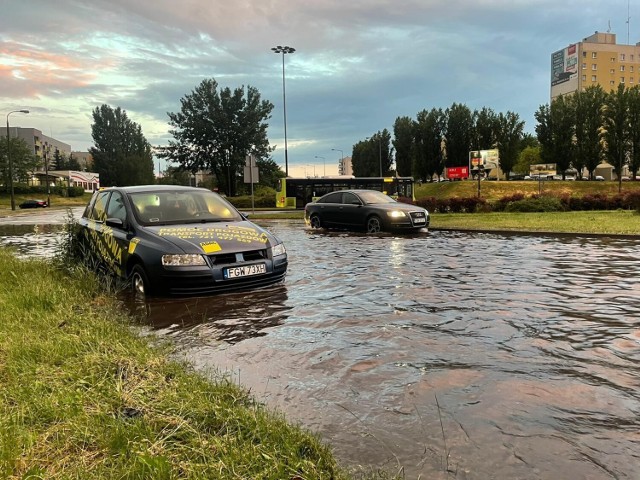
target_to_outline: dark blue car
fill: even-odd
[[[204,188],[153,185],[129,187],[109,187],[94,193],[79,222],[79,238],[82,251],[95,258],[108,271],[131,282],[133,290],[140,294],[199,295],[271,285],[284,279],[288,264],[285,246],[276,236],[249,221],[221,196]]]

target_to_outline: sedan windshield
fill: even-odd
[[[394,199],[386,195],[381,192],[375,191],[368,191],[364,192],[359,192],[360,198],[367,204],[380,204],[395,203]]]
[[[239,221],[243,219],[233,207],[221,197],[211,192],[204,190],[192,190],[188,191],[171,191],[131,193],[130,197],[136,216],[141,224],[148,225],[167,223],[188,223],[226,221]]]

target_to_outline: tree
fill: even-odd
[[[399,176],[410,176],[412,173],[412,155],[414,140],[414,121],[409,117],[397,117],[394,126],[394,139],[392,143],[395,150],[396,171]]]
[[[446,116],[442,109],[433,109],[429,111],[423,110],[417,114],[417,120],[414,127],[415,131],[414,136],[415,142],[414,165],[413,169],[414,175],[421,179],[429,180],[435,175],[439,176],[443,173],[444,167],[443,141],[446,122]]]
[[[466,105],[454,103],[450,108],[446,110],[446,153],[447,165],[451,167],[462,166],[467,166],[469,163],[469,153],[471,149],[473,130],[473,120],[471,111]]]
[[[100,174],[101,184],[105,186],[117,185],[122,186],[130,185],[151,184],[155,183],[153,159],[150,146],[143,134],[140,126],[128,118],[126,112],[119,107],[115,109],[104,104],[93,111],[92,136],[96,147],[89,148],[94,160],[94,170]]]
[[[607,160],[613,167],[618,179],[619,185],[619,190],[621,190],[621,183],[622,171],[627,160],[628,144],[630,136],[630,130],[628,120],[629,95],[623,84],[619,84],[617,90],[611,92],[606,96],[605,101],[603,120],[603,139],[605,143],[605,156]]]
[[[538,123],[535,128],[541,147],[541,158],[546,163],[555,163],[557,170],[561,172],[564,178],[566,171],[570,168],[573,157],[574,139],[574,119],[573,110],[570,103],[561,96],[553,100],[551,106],[547,105],[540,106],[534,115]]]
[[[520,120],[518,114],[509,111],[505,114],[500,113],[496,120],[496,142],[499,152],[499,161],[500,167],[507,179],[516,164],[520,150],[520,146],[525,122]]]
[[[494,148],[496,143],[497,116],[493,110],[484,106],[480,111],[474,111],[473,116],[473,126],[471,150],[484,150]]]
[[[587,87],[584,91],[574,93],[570,98],[574,114],[575,130],[575,147],[572,165],[577,171],[580,178],[582,175],[582,171],[585,167],[591,176],[601,162],[603,154],[603,145],[601,139],[601,129],[604,121],[602,116],[604,101],[606,94],[600,85]]]
[[[640,169],[640,86],[637,85],[628,90],[629,114],[628,123],[630,128],[629,133],[629,146],[630,150],[629,159],[629,169],[631,173],[631,178],[635,180],[638,172]]]
[[[256,160],[256,166],[258,167],[259,175],[259,184],[273,188],[277,188],[280,179],[285,177],[285,173],[272,158],[261,158]]]
[[[352,165],[354,176],[359,177],[379,177],[377,176],[388,174],[391,168],[392,160],[392,148],[389,146],[391,138],[390,132],[385,128],[383,131],[379,131],[371,137],[357,143],[353,148]]]
[[[158,179],[158,184],[169,185],[182,185],[186,186],[190,185],[191,176],[190,173],[178,167],[168,166],[165,170],[162,177]]]
[[[194,173],[200,170],[208,171],[215,176],[218,184],[232,197],[236,192],[236,179],[242,174],[247,154],[252,153],[257,159],[267,159],[273,150],[269,145],[267,136],[268,120],[273,109],[273,104],[261,99],[259,91],[255,87],[248,86],[245,93],[244,86],[232,90],[228,88],[220,89],[215,79],[204,79],[192,92],[181,99],[181,112],[169,113],[170,134],[175,138],[165,147],[161,147],[159,156],[177,164],[183,168]]]
[[[529,175],[531,172],[531,165],[542,164],[540,154],[540,146],[528,146],[523,149],[519,152],[518,160],[515,165],[513,169],[514,172],[526,175]]]
[[[9,143],[14,184],[17,181],[26,181],[32,171],[35,170],[38,161],[23,139],[14,137],[10,137]],[[9,167],[7,157],[7,139],[5,135],[0,141],[0,177],[6,193],[9,191]]]

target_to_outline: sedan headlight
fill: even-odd
[[[405,212],[401,211],[394,210],[392,211],[388,211],[387,214],[389,217],[394,218],[401,218],[406,217],[406,216]]]
[[[167,254],[162,256],[162,266],[203,266],[207,264],[203,256],[199,254]]]
[[[286,254],[286,249],[283,242],[278,244],[272,247],[272,254],[274,257]]]

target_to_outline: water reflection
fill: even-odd
[[[17,256],[21,258],[50,258],[54,256],[58,249],[63,236],[64,225],[42,225],[4,224],[0,226],[0,246],[12,247],[16,252]]]
[[[182,299],[171,299],[153,298],[142,300],[127,293],[123,294],[124,303],[132,314],[143,324],[148,326],[162,335],[174,337],[184,345],[227,343],[232,345],[242,340],[266,335],[268,329],[283,324],[292,307],[286,305],[287,298],[287,287],[282,284],[249,292],[240,292],[214,296]]]

